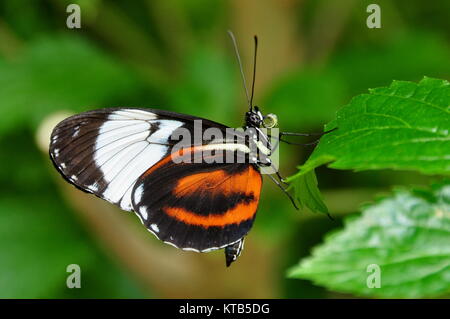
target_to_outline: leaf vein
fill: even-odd
[[[450,114],[450,111],[447,110],[443,107],[438,106],[440,105],[436,105],[427,101],[426,101],[411,97],[406,97],[398,95],[392,94],[394,95],[390,95],[378,93],[371,93],[371,95],[381,96],[390,97],[394,97],[400,99],[409,101],[410,100],[415,101],[422,104],[427,105],[438,110],[448,114]]]

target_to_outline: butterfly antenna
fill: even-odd
[[[256,71],[257,51],[258,45],[258,39],[256,35],[254,37],[255,44],[254,51],[253,70],[252,88],[251,92],[250,105],[250,111],[253,105],[254,89],[255,85]]]
[[[246,83],[245,75],[244,74],[241,60],[235,37],[232,31],[228,29],[228,33],[233,43],[233,44],[235,51],[236,56],[239,66],[242,79],[248,104],[249,104],[250,111],[252,110],[252,106],[248,91],[248,89]]]

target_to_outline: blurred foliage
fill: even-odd
[[[86,297],[136,297],[161,296],[162,292],[140,281],[106,245],[100,245],[95,231],[79,221],[77,212],[62,195],[49,159],[35,147],[35,133],[38,126],[48,115],[61,110],[77,112],[100,107],[127,106],[153,107],[206,117],[231,126],[242,125],[245,101],[232,47],[226,34],[226,29],[233,29],[241,45],[245,69],[250,71],[251,39],[249,32],[260,36],[260,61],[268,61],[258,65],[256,101],[263,111],[277,113],[282,129],[288,131],[322,131],[324,124],[335,118],[335,112],[355,95],[363,93],[369,88],[389,85],[393,80],[418,81],[425,76],[448,79],[450,74],[449,25],[449,2],[444,0],[430,2],[381,0],[383,27],[377,31],[365,27],[367,1],[322,0],[318,1],[215,1],[213,6],[209,0],[134,1],[6,0],[0,2],[0,185],[0,243],[0,297]],[[340,226],[340,217],[357,212],[357,204],[378,192],[398,184],[425,184],[429,181],[419,174],[395,172],[356,173],[319,167],[316,171],[319,182],[324,191],[324,200],[336,222],[323,215],[296,212],[287,198],[268,182],[264,190],[255,226],[248,238],[252,246],[262,251],[257,268],[245,258],[254,258],[249,245],[231,269],[209,267],[203,275],[209,279],[212,292],[224,271],[240,273],[244,267],[251,267],[255,276],[268,267],[266,291],[258,295],[284,297],[337,297],[334,286],[325,289],[309,281],[284,279],[286,267],[308,255],[312,247],[320,242],[325,233]],[[293,173],[295,166],[305,161],[312,149],[285,146],[281,149],[282,173]],[[83,288],[70,290],[65,287],[66,266],[73,263],[81,264]],[[79,3],[82,11],[82,28],[77,30],[66,29],[66,5],[73,2]],[[252,287],[242,287],[237,279],[228,283],[222,295],[211,294],[205,287],[204,297],[231,296],[237,287],[251,291]],[[167,269],[146,269],[166,279],[169,287],[177,277]],[[290,35],[284,34],[280,25],[269,22],[273,12],[288,22]],[[293,50],[277,51],[273,39],[286,41]],[[277,73],[271,70],[284,61],[293,61]],[[223,258],[222,254],[210,254],[211,258]],[[171,294],[183,297],[183,290]],[[195,255],[196,260],[209,260]],[[187,262],[184,268],[195,267]],[[345,290],[356,294],[360,290]]]
[[[76,298],[123,298],[142,297],[142,292],[136,286],[130,283],[131,276],[121,271],[119,267],[105,258],[99,250],[89,244],[90,235],[72,226],[78,222],[70,216],[61,215],[61,211],[68,212],[68,207],[61,207],[61,201],[41,193],[33,197],[28,195],[25,202],[19,195],[1,199],[0,230],[2,241],[1,247],[2,255],[0,286],[0,298],[51,298],[56,296]],[[82,270],[83,282],[81,289],[68,290],[65,284],[67,276],[66,267],[73,263],[79,264]]]
[[[0,83],[0,134],[15,128],[27,126],[35,128],[45,116],[57,110],[85,111],[94,105],[99,106],[119,100],[123,97],[136,93],[138,85],[136,78],[129,70],[117,63],[85,41],[75,36],[70,38],[59,36],[49,38],[40,38],[30,44],[28,49],[12,61],[3,61],[0,65],[1,74]]]
[[[349,292],[361,295],[389,298],[413,298],[441,296],[450,293],[449,277],[450,273],[450,182],[435,185],[433,190],[419,190],[413,191],[397,190],[394,195],[378,200],[376,204],[367,205],[363,208],[361,217],[346,217],[344,229],[326,236],[324,244],[314,249],[311,257],[306,258],[289,272],[291,277],[306,278],[336,291]],[[374,288],[365,283],[370,280],[369,275],[375,272],[368,265],[379,265],[379,287]]]
[[[191,114],[212,119],[222,119],[221,122],[226,123],[231,126],[236,116],[230,111],[236,103],[236,91],[240,83],[236,83],[233,74],[233,65],[230,65],[230,61],[226,59],[224,55],[218,53],[214,50],[199,47],[186,57],[178,83],[169,93],[170,103],[175,106],[180,110],[187,109],[191,110]]]
[[[313,128],[320,126],[334,118],[335,111],[355,95],[366,91],[370,88],[389,84],[394,79],[413,80],[418,81],[425,75],[437,77],[447,77],[450,72],[449,48],[446,40],[439,35],[424,32],[406,33],[395,35],[381,42],[370,43],[366,46],[352,44],[330,59],[327,67],[311,67],[293,72],[281,79],[266,99],[264,104],[267,109],[277,110],[281,125],[285,126],[289,129],[300,127]],[[292,114],[296,114],[295,118]]]

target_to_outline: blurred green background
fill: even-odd
[[[204,254],[181,251],[159,242],[144,229],[137,218],[66,184],[53,168],[45,149],[45,136],[62,115],[96,108],[121,106],[161,108],[208,118],[235,127],[242,124],[246,104],[232,45],[225,31],[232,29],[238,40],[246,73],[250,76],[254,33],[260,40],[255,101],[266,113],[277,112],[282,130],[306,132],[319,131],[352,96],[367,92],[368,88],[389,85],[393,79],[417,81],[426,76],[450,79],[450,1],[378,0],[382,14],[382,29],[368,29],[366,6],[374,1],[348,0],[213,0],[124,1],[2,0],[0,7],[0,298],[89,298],[238,297],[255,298],[315,297],[322,298],[353,297],[325,290],[306,281],[286,279],[286,269],[308,254],[313,246],[321,242],[324,234],[341,226],[340,218],[357,212],[360,204],[372,200],[376,194],[388,192],[393,185],[427,185],[432,178],[409,172],[350,172],[321,168],[317,170],[319,184],[334,221],[322,215],[294,209],[287,197],[269,182],[265,183],[257,219],[239,261],[225,269],[223,251]],[[311,147],[282,146],[280,157],[284,176],[291,175],[312,151]],[[66,5],[77,2],[81,8],[81,29],[67,29]],[[68,264],[79,264],[82,272],[81,289],[67,289]]]

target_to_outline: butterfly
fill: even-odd
[[[143,108],[108,108],[89,111],[66,118],[55,127],[51,135],[49,154],[55,167],[64,179],[81,190],[95,195],[118,206],[123,210],[136,213],[144,226],[160,240],[181,249],[200,252],[224,249],[227,267],[237,259],[243,249],[244,239],[254,223],[262,187],[261,168],[274,167],[270,157],[280,141],[295,144],[282,139],[282,135],[310,135],[298,133],[280,133],[273,144],[272,135],[263,130],[276,128],[278,118],[273,114],[263,115],[257,106],[252,106],[255,74],[254,67],[251,99],[249,97],[234,36],[230,33],[236,52],[249,105],[242,130],[234,130],[224,125],[204,118],[157,109]],[[267,175],[289,196],[295,207],[295,202],[286,190],[281,176],[276,169],[273,174],[277,176]],[[257,38],[255,37],[254,65],[256,65]],[[195,137],[197,130],[201,132],[200,137]],[[180,141],[180,136],[190,135]],[[204,134],[211,131],[215,134]]]

